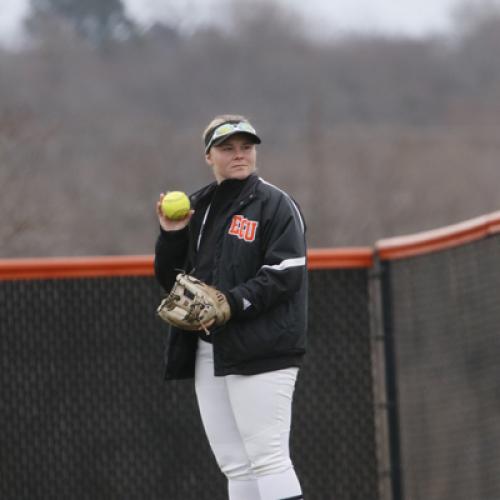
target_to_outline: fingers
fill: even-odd
[[[198,329],[199,331],[203,331],[208,335],[210,335],[210,330],[209,330],[215,323],[215,319],[210,320],[210,322],[206,323],[205,323],[200,320],[200,326]]]
[[[166,231],[174,231],[179,230],[185,228],[188,224],[195,211],[193,209],[189,210],[188,214],[183,219],[175,220],[168,219],[163,213],[161,206],[165,193],[160,193],[160,197],[156,204],[156,211],[159,222],[162,229]]]
[[[156,205],[157,213],[159,216],[163,216],[161,209],[161,205],[164,197],[165,195],[164,193],[160,193],[160,196],[158,201]]]
[[[164,215],[161,206],[161,200],[156,205],[156,214],[161,227],[166,231],[178,231],[179,229],[183,229],[188,225],[190,220],[194,213],[194,210],[190,210],[186,216],[182,219],[174,220],[170,219]]]

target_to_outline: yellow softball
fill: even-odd
[[[161,208],[162,212],[166,218],[173,220],[179,220],[184,218],[188,215],[190,208],[190,201],[188,197],[184,192],[180,191],[171,191],[166,194],[163,198],[161,204]]]

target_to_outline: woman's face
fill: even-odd
[[[212,146],[205,157],[207,163],[212,167],[216,179],[218,183],[228,179],[236,179],[243,180],[256,170],[256,148],[255,144],[249,136],[245,134],[235,134],[227,139],[218,146]]]

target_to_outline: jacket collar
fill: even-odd
[[[260,179],[256,173],[252,173],[245,179],[245,183],[236,201],[238,205],[242,205],[254,198],[256,189]],[[192,194],[190,198],[193,206],[203,204],[203,200],[212,195],[218,184],[214,181]]]

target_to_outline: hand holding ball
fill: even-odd
[[[161,202],[161,210],[164,216],[169,219],[175,221],[183,219],[188,216],[190,209],[190,201],[188,197],[184,192],[178,191],[171,191],[166,194],[163,198]]]

